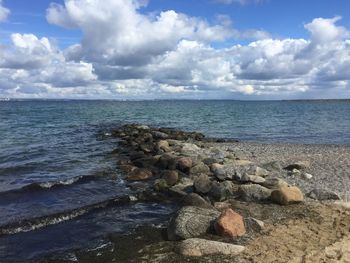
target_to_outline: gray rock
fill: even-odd
[[[169,137],[168,134],[158,131],[153,131],[152,134],[154,138],[159,139],[167,139]]]
[[[161,178],[165,180],[168,186],[173,186],[178,182],[179,176],[177,171],[173,170],[163,170],[161,174]]]
[[[159,159],[156,165],[161,169],[165,169],[174,170],[176,169],[177,161],[176,156],[174,156],[170,154],[163,154]]]
[[[213,221],[221,214],[217,211],[212,209],[206,209],[198,207],[190,206],[185,206],[175,213],[175,215],[171,219],[167,231],[169,240],[176,240],[187,239],[200,236],[208,232],[212,225]]]
[[[213,158],[204,158],[203,161],[203,163],[209,166],[213,165],[213,164],[217,163],[217,160]]]
[[[210,192],[208,194],[213,200],[219,202],[227,200],[227,199],[233,195],[233,190],[232,183],[228,181],[227,181],[219,183],[220,182],[213,182],[212,185]]]
[[[168,141],[164,140],[161,140],[157,142],[156,147],[158,151],[160,150],[164,152],[170,152],[171,150],[170,146],[169,145]]]
[[[212,182],[209,179],[208,175],[204,174],[202,174],[200,175],[194,179],[194,188],[196,192],[202,194],[206,194],[210,191],[212,186]]]
[[[308,161],[300,161],[296,162],[285,167],[284,169],[287,170],[292,171],[293,169],[302,170],[308,169],[310,166],[310,162]]]
[[[272,191],[269,189],[259,185],[255,184],[252,184],[248,185],[241,185],[239,188],[238,193],[241,198],[246,201],[262,201],[267,200],[270,198],[271,194]]]
[[[265,182],[266,180],[266,179],[260,176],[253,175],[249,175],[245,173],[242,177],[241,180],[241,182],[250,182],[258,184],[261,184]]]
[[[138,125],[137,124],[136,129],[143,130],[150,130],[150,127],[146,125]]]
[[[256,176],[265,177],[269,175],[269,171],[268,171],[265,169],[260,167],[256,167],[255,172],[255,174]]]
[[[212,255],[229,255],[234,256],[239,254],[244,251],[245,247],[243,246],[226,243],[221,242],[202,239],[196,238],[192,238],[183,241],[179,243],[176,252],[184,256],[189,256],[196,257]]]
[[[308,173],[302,173],[302,177],[306,180],[311,180],[313,177],[314,176]]]
[[[197,145],[190,143],[184,143],[181,150],[181,154],[185,156],[191,156],[198,155],[198,153],[200,150],[200,149]]]
[[[309,197],[313,199],[321,201],[324,200],[339,200],[341,199],[339,195],[337,193],[323,189],[318,188],[314,189],[306,195]]]
[[[278,189],[285,186],[288,186],[288,183],[283,180],[279,178],[273,177],[269,178],[266,178],[265,182],[261,184],[265,187],[271,189]]]
[[[213,209],[213,206],[210,204],[203,198],[199,195],[195,193],[192,193],[188,194],[182,199],[181,204],[183,206],[192,206],[204,208],[209,209]]]
[[[217,163],[215,163],[211,165],[211,170],[217,179],[221,180],[222,181],[226,180],[227,178],[228,180],[227,172],[224,167],[225,166]]]
[[[153,186],[155,190],[160,192],[165,191],[167,191],[169,189],[169,185],[167,183],[165,179],[159,179],[155,181],[154,186]]]
[[[263,230],[264,228],[264,222],[260,220],[250,217],[249,217],[245,219],[244,220],[245,225],[248,230],[248,231],[259,232]]]
[[[261,167],[271,172],[276,171],[281,171],[282,169],[282,168],[281,164],[277,161],[273,161],[271,162],[265,163],[261,165]]]
[[[202,162],[199,162],[199,163],[191,168],[190,169],[190,175],[206,174],[210,173],[210,171],[209,167]]]

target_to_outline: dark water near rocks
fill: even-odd
[[[269,142],[350,144],[350,101],[310,101],[264,102],[210,101],[157,101],[135,102],[95,101],[10,101],[0,103],[0,262],[40,262],[48,254],[54,254],[73,249],[98,247],[106,243],[108,234],[115,232],[124,233],[144,224],[157,224],[163,221],[171,211],[171,206],[151,203],[139,203],[125,204],[121,200],[130,192],[116,170],[115,160],[110,153],[115,147],[116,141],[108,135],[111,129],[126,123],[134,122],[157,126],[175,127],[179,129],[202,132],[206,135],[212,137],[235,138],[247,141]]]

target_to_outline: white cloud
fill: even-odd
[[[256,4],[261,3],[266,1],[268,0],[213,0],[217,3],[224,4],[228,5],[236,3],[243,5],[254,3]]]
[[[10,10],[7,8],[3,6],[3,2],[4,1],[0,0],[0,22],[6,21],[8,17],[10,14]]]
[[[12,34],[12,45],[0,46],[0,96],[71,97],[116,98],[195,97],[207,98],[216,97],[288,98],[298,96],[341,96],[350,95],[350,42],[348,29],[338,25],[340,17],[328,18],[316,18],[304,26],[310,33],[310,39],[273,39],[263,31],[234,29],[228,16],[218,16],[217,23],[211,24],[203,19],[193,17],[170,10],[154,15],[143,14],[140,9],[147,3],[143,1],[107,0],[103,2],[96,0],[66,0],[64,5],[51,4],[47,12],[47,18],[49,22],[56,25],[81,30],[83,38],[81,42],[61,50],[48,38],[39,38],[32,34]],[[215,48],[217,41],[225,41],[232,38],[253,38],[257,39],[249,44],[241,45],[237,44],[227,48]]]

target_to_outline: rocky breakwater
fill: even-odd
[[[132,124],[123,126],[113,132],[113,136],[119,138],[119,146],[114,152],[118,157],[119,168],[125,176],[126,181],[131,188],[141,189],[134,198],[138,199],[175,200],[178,206],[169,222],[167,232],[168,240],[177,241],[175,252],[185,256],[205,256],[217,254],[235,256],[244,251],[241,240],[253,233],[259,233],[264,230],[264,222],[256,218],[240,214],[239,209],[234,206],[238,202],[253,204],[271,205],[279,208],[304,202],[304,193],[296,186],[291,186],[279,176],[284,170],[294,174],[301,174],[309,180],[312,176],[305,171],[310,164],[306,162],[301,162],[289,165],[284,168],[277,162],[257,163],[252,162],[252,153],[239,150],[235,147],[235,141],[229,144],[225,143],[223,147],[217,147],[218,143],[226,141],[222,140],[207,139],[202,133],[181,131],[165,128],[153,128],[143,125]],[[313,198],[329,198],[336,199],[334,195],[325,193],[320,190],[316,190],[309,194]]]

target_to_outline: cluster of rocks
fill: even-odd
[[[151,128],[144,125],[130,124],[115,130],[112,134],[119,139],[119,147],[115,151],[119,158],[119,168],[125,176],[131,187],[140,181],[151,190],[152,194],[179,198],[180,209],[171,217],[168,228],[168,240],[184,240],[179,243],[178,253],[188,256],[201,256],[211,254],[228,254],[235,255],[243,251],[244,247],[232,244],[197,238],[209,233],[234,239],[243,236],[250,231],[261,231],[264,226],[263,222],[254,218],[245,218],[230,208],[229,200],[236,199],[248,202],[260,202],[287,205],[304,201],[303,192],[296,186],[291,186],[277,175],[284,169],[289,171],[291,175],[299,173],[311,180],[311,175],[305,172],[310,164],[306,162],[292,163],[283,169],[278,162],[259,164],[249,161],[252,153],[246,152],[236,149],[234,143],[224,147],[215,147],[215,144],[209,144],[214,140],[207,140],[203,134],[195,132],[187,132],[166,128]],[[320,191],[316,191],[310,196],[323,195]]]

